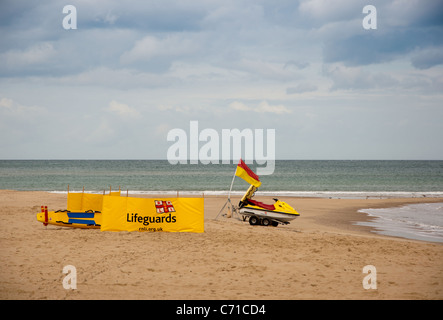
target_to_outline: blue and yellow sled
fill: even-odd
[[[47,206],[42,206],[42,211],[37,214],[37,220],[42,223],[46,226],[50,224],[59,226],[77,228],[92,228],[99,229],[101,225],[101,219],[102,217],[101,212],[97,211],[77,212],[73,212],[66,210],[48,211]]]
[[[120,191],[117,192],[111,192],[107,194],[76,193],[72,193],[68,192],[67,205],[67,210],[48,211],[47,206],[42,206],[41,211],[37,215],[37,220],[45,225],[53,225],[76,228],[97,229],[101,227],[102,216],[101,211],[102,211],[103,197],[108,196],[120,196]]]

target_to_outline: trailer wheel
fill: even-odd
[[[269,226],[271,222],[269,219],[265,218],[261,221],[261,222],[263,226]]]
[[[272,221],[271,225],[274,227],[277,227],[278,226],[278,222],[276,221]]]
[[[258,225],[260,222],[258,218],[259,217],[254,216],[250,216],[249,219],[250,226],[251,225]]]

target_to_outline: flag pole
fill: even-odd
[[[237,167],[236,167],[231,184],[230,189],[228,193],[228,198],[224,205],[221,209],[217,215],[215,219],[216,220],[223,211],[226,206],[227,205],[229,204],[228,210],[231,210],[232,212],[232,204],[230,198],[231,191],[232,189],[236,174],[237,170]]]
[[[230,199],[230,196],[233,185],[235,178],[237,170],[237,166],[236,169],[234,173],[230,188],[229,192],[228,193],[228,199]]]

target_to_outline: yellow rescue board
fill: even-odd
[[[42,207],[42,211],[37,214],[37,220],[45,225],[55,225],[59,226],[75,228],[96,229],[100,229],[101,226],[102,216],[101,212],[96,211],[80,212],[71,212],[67,210],[61,211],[48,211],[46,207]]]

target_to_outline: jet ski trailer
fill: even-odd
[[[239,203],[238,212],[243,217],[243,221],[249,220],[250,225],[277,226],[280,224],[286,225],[299,216],[299,214],[296,210],[286,203],[274,198],[275,204],[266,204],[251,199],[257,189],[255,186],[251,185],[248,190]]]

